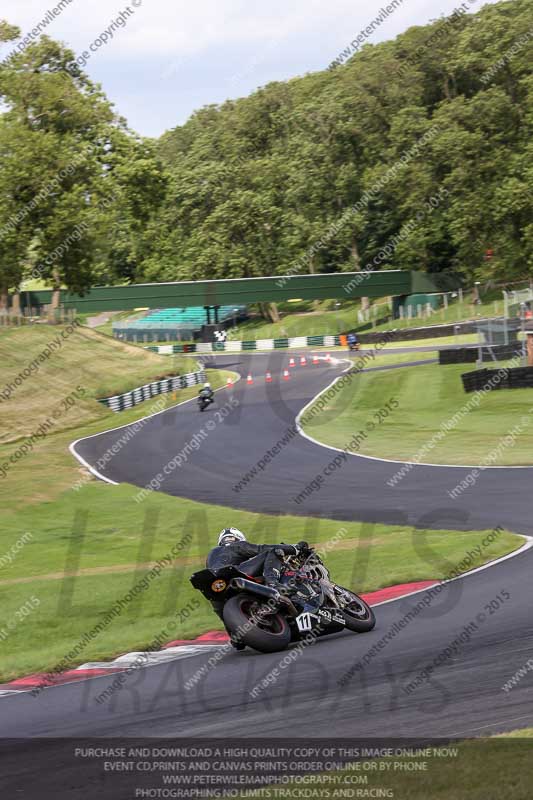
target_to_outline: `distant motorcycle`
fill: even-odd
[[[192,585],[208,599],[224,602],[223,619],[233,639],[262,652],[273,652],[285,650],[290,643],[301,640],[308,636],[320,636],[347,630],[358,633],[370,632],[375,626],[375,616],[371,608],[361,597],[331,581],[328,570],[314,549],[309,549],[308,553],[284,557],[279,590],[265,585],[262,576],[245,574],[236,566],[224,567],[216,571],[205,569],[195,573],[190,578]]]
[[[206,392],[200,392],[198,399],[198,403],[200,411],[201,412],[205,411],[208,406],[214,403],[214,399],[213,395]]]

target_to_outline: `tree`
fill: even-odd
[[[25,232],[9,263],[17,262],[17,269],[5,275],[3,287],[19,284],[22,258],[30,236],[32,255],[27,272],[45,279],[57,291],[62,286],[81,294],[100,277],[109,282],[132,277],[140,229],[150,220],[164,196],[166,181],[160,160],[155,154],[153,145],[132,134],[124,120],[118,117],[98,86],[92,83],[76,64],[73,52],[45,36],[11,59],[0,71],[0,98],[8,109],[2,116],[4,152],[8,164],[17,160],[24,165],[20,172],[2,169],[3,203],[10,197]]]

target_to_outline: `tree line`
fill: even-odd
[[[269,84],[248,97],[200,109],[186,122],[153,141],[138,137],[114,111],[99,86],[88,79],[69,50],[45,36],[0,68],[0,99],[8,110],[0,116],[0,292],[18,286],[25,276],[38,274],[52,286],[64,285],[81,292],[93,283],[235,277],[374,269],[418,269],[466,282],[489,278],[514,279],[526,276],[533,265],[533,77],[531,69],[533,40],[533,0],[514,0],[486,6],[474,14],[459,13],[411,28],[391,42],[365,46],[346,62],[294,80]],[[8,41],[16,32],[3,22],[0,37]]]

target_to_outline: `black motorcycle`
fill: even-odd
[[[375,627],[375,617],[371,608],[361,597],[331,581],[328,570],[316,552],[311,549],[305,554],[284,557],[279,590],[265,585],[261,575],[245,574],[236,566],[228,566],[215,571],[207,569],[194,573],[190,578],[192,585],[208,599],[223,602],[223,618],[233,640],[251,647],[261,652],[283,651],[292,642],[347,630],[358,633],[368,632]]]
[[[200,392],[198,399],[198,403],[200,412],[204,412],[214,401],[214,396],[206,392]]]

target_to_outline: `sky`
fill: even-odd
[[[390,0],[213,0],[1,0],[0,17],[20,27],[24,36],[47,18],[51,20],[45,29],[47,35],[62,41],[75,51],[92,80],[101,83],[108,97],[134,130],[145,136],[159,136],[166,130],[184,123],[194,111],[206,105],[248,95],[260,86],[326,68],[387,6]],[[370,35],[366,42],[373,44],[394,37],[413,25],[420,25],[452,13],[463,0],[402,0],[399,4]],[[487,4],[487,0],[465,0],[465,4],[475,11]],[[16,42],[0,46],[0,60],[10,52]],[[58,7],[61,1],[62,10],[55,16],[46,12]]]

